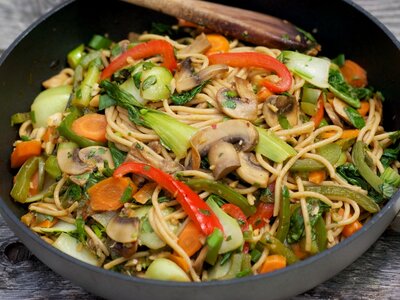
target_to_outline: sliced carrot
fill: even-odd
[[[128,186],[131,186],[132,190],[136,192],[136,187],[129,178],[125,177],[117,178],[111,177],[97,183],[89,188],[88,192],[90,200],[90,204],[91,208],[95,211],[113,211],[118,209],[123,206],[123,202],[120,201],[124,193]]]
[[[211,49],[210,47],[205,54],[208,55],[219,53],[224,53],[229,51],[230,47],[229,41],[223,36],[218,34],[209,34],[205,36],[207,37],[207,39],[211,45]]]
[[[103,142],[107,142],[106,135],[106,131],[107,123],[105,115],[94,113],[83,115],[83,116],[75,120],[72,124],[72,130],[77,134],[81,136],[85,137],[94,141]]]
[[[350,129],[348,130],[343,130],[343,132],[340,138],[345,139],[357,138],[359,134],[360,130],[356,129]],[[335,135],[337,133],[328,131],[320,134],[320,138],[325,139],[329,138]]]
[[[314,183],[316,184],[320,184],[322,182],[326,179],[326,174],[325,170],[318,170],[320,171],[315,171],[309,172],[308,179],[309,181]]]
[[[11,155],[11,166],[12,168],[16,168],[22,166],[25,161],[31,157],[35,156],[39,156],[41,153],[41,142],[39,141],[34,140],[30,141],[26,141],[18,143],[15,148]]]
[[[202,233],[198,227],[191,221],[189,221],[183,229],[179,235],[178,240],[178,245],[186,252],[189,257],[196,253],[196,252],[200,250],[203,245],[201,241],[205,238],[204,237]]]
[[[55,128],[53,127],[48,127],[45,132],[42,138],[44,142],[48,142],[52,140],[55,132]]]
[[[32,177],[30,182],[29,195],[29,196],[33,196],[39,193],[39,173],[37,170],[34,175]]]
[[[365,87],[367,84],[367,72],[359,65],[353,61],[351,60],[345,60],[344,64],[340,69],[346,81],[351,85],[355,87]]]
[[[257,98],[258,102],[262,102],[267,101],[265,100],[274,94],[267,88],[265,87],[262,87],[258,92],[257,94]]]
[[[187,273],[188,273],[190,268],[189,267],[188,263],[181,257],[175,254],[171,254],[168,256],[168,260],[169,259],[176,263],[181,269]]]
[[[345,226],[342,232],[342,233],[345,237],[349,237],[357,231],[361,229],[363,225],[357,220],[352,223]]]
[[[187,21],[183,19],[179,18],[178,21],[178,26],[181,27],[190,27],[195,28],[200,27],[197,24]]]
[[[50,228],[54,226],[58,221],[59,220],[55,218],[54,217],[52,221],[51,219],[51,221],[47,219],[43,221],[36,225],[38,227],[46,228]]]
[[[338,211],[338,214],[343,217],[344,215],[345,210],[342,208],[341,207]]]
[[[259,271],[259,273],[265,273],[272,272],[279,269],[287,267],[286,266],[286,259],[284,256],[280,255],[269,255],[271,256],[267,256],[266,260],[264,262]]]
[[[304,251],[301,247],[299,243],[295,243],[291,245],[292,250],[295,255],[300,259],[304,259],[305,258],[308,256],[308,253]]]
[[[360,115],[364,117],[365,116],[366,116],[369,111],[370,105],[369,106],[369,101],[361,101],[360,103],[361,105],[359,109],[356,110],[360,113]]]
[[[157,186],[157,183],[152,182],[148,182],[150,183],[147,183],[134,194],[133,197],[137,203],[138,202],[144,204],[150,199],[154,191]]]

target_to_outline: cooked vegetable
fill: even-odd
[[[265,273],[272,272],[279,269],[287,267],[286,266],[286,257],[282,255],[271,255],[267,256],[264,262],[259,271],[259,273]]]
[[[210,47],[205,54],[209,55],[217,53],[224,53],[229,51],[230,47],[229,42],[224,36],[217,34],[209,34],[205,36],[207,37],[207,39],[211,45],[211,49]]]
[[[84,52],[85,48],[84,44],[81,44],[67,54],[67,58],[68,64],[74,69],[77,67],[80,62],[82,58],[85,54]]]
[[[289,231],[290,223],[290,197],[289,192],[286,186],[283,188],[282,195],[282,199],[280,202],[281,206],[279,212],[279,224],[276,232],[275,237],[282,242],[284,242]]]
[[[27,112],[29,113],[16,113],[11,116],[11,126],[12,126],[23,123],[24,122],[31,119],[31,113]]]
[[[178,239],[177,243],[186,253],[190,258],[193,255],[201,249],[203,245],[201,241],[202,240],[204,240],[204,236],[202,232],[199,228],[193,221],[189,221],[180,233]],[[211,234],[207,239],[211,237],[214,234]]]
[[[259,229],[265,226],[266,222],[273,216],[273,213],[274,205],[270,203],[266,203],[260,202],[255,213],[251,216],[249,217],[248,221],[249,225],[251,225],[253,229]]]
[[[94,35],[91,39],[88,44],[88,46],[96,50],[105,49],[110,47],[112,43],[113,42],[109,39],[103,36],[99,35]]]
[[[280,81],[278,83],[274,83],[268,80],[264,80],[259,83],[266,87],[273,92],[285,92],[291,87],[292,83],[292,77],[288,69],[280,62],[274,58],[268,55],[260,53],[252,52],[241,52],[239,53],[223,53],[213,54],[208,57],[210,64],[224,64],[228,65],[232,67],[249,67],[262,68],[268,71],[271,71],[275,73],[280,77]]]
[[[344,64],[341,66],[340,70],[344,77],[347,83],[354,87],[361,88],[365,87],[367,84],[367,72],[359,65],[353,61],[351,60],[345,60]]]
[[[144,99],[152,101],[156,101],[169,98],[171,90],[171,81],[173,77],[170,71],[163,67],[154,67],[142,72],[141,79],[141,86],[140,84],[141,95]]]
[[[220,249],[222,245],[224,238],[223,234],[220,230],[216,228],[213,233],[209,236],[207,238],[207,244],[208,248],[207,255],[205,261],[210,264],[213,265],[216,263]]]
[[[48,89],[42,92],[36,97],[31,106],[32,123],[36,127],[46,127],[47,125],[48,118],[55,113],[64,112],[65,110],[72,91],[72,87],[68,85],[62,86]]]
[[[345,237],[349,237],[354,234],[354,233],[362,228],[362,224],[357,220],[352,223],[345,226],[344,225],[343,234]]]
[[[280,124],[282,128],[287,129],[292,127],[296,125],[298,121],[298,104],[294,96],[278,95],[272,95],[264,102],[263,109],[263,115],[267,123],[271,128],[279,124]]]
[[[93,141],[103,143],[107,141],[106,136],[106,131],[107,123],[106,119],[104,115],[93,113],[89,113],[91,114],[86,114],[78,118],[72,122],[71,130],[77,135],[84,137]]]
[[[74,97],[72,100],[72,104],[79,107],[86,107],[88,106],[91,99],[92,89],[93,91],[94,86],[99,80],[100,76],[100,72],[99,67],[94,61],[93,63],[91,63],[85,76],[80,86],[76,92]]]
[[[290,51],[282,51],[281,55],[281,59],[288,69],[308,82],[320,88],[328,88],[328,78],[330,62],[324,59],[310,56],[296,52]]]
[[[272,236],[268,233],[265,233],[260,240],[260,244],[261,243],[267,247],[272,254],[281,255],[286,258],[286,261],[289,265],[297,262],[299,260],[298,259],[292,251],[292,250],[279,241],[278,239]]]
[[[53,155],[51,155],[46,159],[45,166],[45,170],[52,178],[57,179],[61,177],[62,175],[62,171],[61,171],[57,161],[57,157]]]
[[[41,153],[41,144],[39,141],[33,140],[31,141],[24,141],[17,144],[11,155],[11,166],[12,168],[16,168],[21,166],[30,158],[35,156],[39,156]]]
[[[177,264],[170,260],[165,258],[158,258],[153,261],[147,269],[145,274],[146,278],[161,280],[189,282],[191,280],[188,276]]]

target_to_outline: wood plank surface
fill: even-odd
[[[364,255],[342,272],[330,280],[303,294],[292,299],[400,299],[400,246],[399,219],[392,225],[397,231],[389,228],[382,236]],[[67,280],[52,271],[32,255],[26,249],[17,239],[4,222],[0,215],[0,299],[99,299]],[[15,38],[21,32],[41,15],[64,0],[0,0],[0,51],[4,50]],[[391,30],[399,40],[400,36],[400,0],[356,0],[354,1],[375,16]]]

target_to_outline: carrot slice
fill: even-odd
[[[157,183],[151,182],[149,183],[147,183],[134,194],[133,197],[137,203],[138,202],[144,204],[151,198],[154,191],[157,186]]]
[[[259,273],[265,273],[272,272],[279,269],[287,267],[286,266],[286,259],[284,256],[280,255],[269,255],[271,256],[267,256],[267,257],[259,271]]]
[[[180,267],[187,273],[189,272],[189,266],[185,260],[181,257],[175,254],[170,254],[168,257],[168,259],[172,260],[174,262]]]
[[[179,18],[178,21],[178,26],[181,27],[188,27],[195,28],[199,27],[198,25],[192,22]]]
[[[315,171],[309,172],[308,179],[311,183],[312,182],[316,184],[319,184],[325,180],[326,178],[326,172],[323,170],[318,170],[320,171]]]
[[[305,258],[308,256],[308,253],[304,251],[303,250],[300,245],[299,243],[295,243],[291,245],[292,250],[295,255],[300,259],[304,259]]]
[[[347,82],[351,85],[358,88],[367,86],[367,72],[359,65],[353,61],[351,60],[345,60],[344,64],[340,69],[346,81]]]
[[[360,103],[361,105],[359,109],[356,110],[360,113],[360,115],[364,117],[365,116],[366,116],[369,111],[370,106],[368,101],[361,101]]]
[[[79,135],[94,141],[103,142],[107,142],[106,135],[106,131],[107,123],[105,115],[94,113],[83,115],[83,116],[75,120],[72,124],[72,131]]]
[[[131,185],[132,191],[136,190],[136,187],[129,178],[125,177],[117,178],[111,177],[97,183],[89,188],[88,192],[90,200],[90,204],[91,208],[95,211],[113,211],[118,209],[123,206],[123,202],[120,201],[126,189]]]
[[[58,221],[59,220],[55,218],[54,217],[52,221],[51,219],[51,221],[47,219],[43,221],[36,225],[38,227],[46,228],[50,228],[54,226]]]
[[[205,36],[207,37],[207,39],[211,45],[211,49],[210,47],[205,54],[209,55],[217,53],[224,53],[229,51],[230,47],[229,41],[223,36],[218,34],[209,34]]]
[[[258,91],[257,96],[257,98],[258,102],[263,102],[272,95],[274,94],[268,89],[269,88],[263,87]]]
[[[179,235],[178,240],[178,245],[186,252],[189,257],[191,256],[201,249],[202,245],[203,247],[201,240],[205,239],[202,233],[198,227],[191,221],[189,221],[185,227],[183,229]]]
[[[345,237],[349,237],[356,232],[361,229],[363,225],[357,220],[352,223],[345,226],[342,232],[342,233]]]
[[[25,161],[31,157],[35,156],[39,156],[41,153],[41,142],[39,141],[34,140],[30,141],[26,141],[18,143],[15,148],[11,155],[11,166],[12,168],[16,168],[22,166]]]
[[[343,130],[343,132],[340,138],[345,139],[357,138],[359,134],[360,130],[356,129],[350,129],[348,130]],[[335,132],[331,132],[327,131],[320,134],[320,138],[325,139],[329,138],[335,135]]]
[[[53,136],[55,132],[55,128],[53,127],[48,127],[45,132],[42,138],[44,142],[49,142],[52,138],[53,140]]]

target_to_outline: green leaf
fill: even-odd
[[[77,228],[77,233],[79,241],[83,243],[86,241],[87,237],[87,235],[85,229],[85,223],[82,217],[77,217],[75,221],[75,224]]]
[[[115,147],[115,144],[109,141],[108,146],[111,153],[112,158],[115,165],[115,167],[117,167],[123,163],[125,161],[126,157],[126,153],[122,151]]]
[[[342,67],[344,65],[345,61],[345,55],[343,54],[339,54],[336,58],[332,59],[332,62],[340,67]]]
[[[352,124],[355,128],[360,129],[364,127],[365,126],[365,122],[364,118],[360,115],[358,111],[351,107],[345,107],[344,110],[346,114],[349,118]]]
[[[287,118],[283,115],[279,115],[278,117],[278,121],[280,125],[283,129],[290,129],[291,127],[291,126]]]
[[[395,148],[386,148],[383,153],[381,157],[381,162],[385,168],[389,166],[395,161],[396,161],[400,152],[400,144]]]
[[[99,100],[99,110],[102,110],[109,107],[114,106],[116,105],[116,101],[107,94],[101,94]]]
[[[131,200],[132,198],[132,188],[129,184],[128,186],[124,191],[120,199],[120,202],[125,203]]]
[[[198,93],[202,91],[203,87],[210,81],[205,81],[191,90],[184,92],[180,94],[173,94],[171,97],[172,102],[177,105],[183,105],[187,103],[193,99]]]

